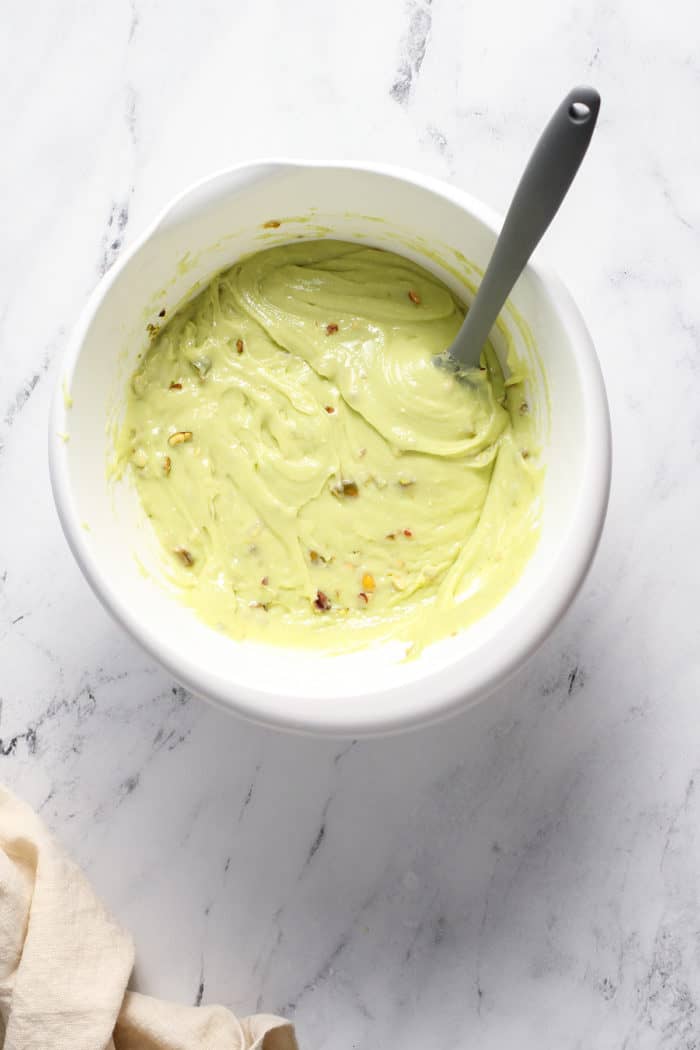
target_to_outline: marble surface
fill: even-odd
[[[303,1048],[541,1048],[691,1048],[700,1044],[700,649],[698,638],[700,479],[700,194],[698,6],[691,2],[496,0],[478,10],[465,0],[369,0],[340,4],[311,0],[204,0],[199,5],[39,0],[5,10],[0,77],[4,144],[0,254],[0,777],[39,808],[137,941],[136,986],[171,999],[282,1011],[296,1020]],[[616,461],[610,512],[598,557],[576,606],[524,672],[482,706],[442,727],[399,738],[359,743],[296,739],[245,725],[189,697],[120,632],[93,598],[67,550],[51,503],[46,464],[46,410],[67,334],[97,279],[170,196],[198,176],[243,159],[275,153],[393,161],[451,180],[502,210],[533,140],[558,97],[577,81],[593,81],[604,97],[596,140],[572,197],[548,237],[546,250],[581,304],[600,352],[611,403]]]

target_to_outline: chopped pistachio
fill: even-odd
[[[319,589],[313,604],[320,611],[328,611],[331,607],[331,603],[327,595]]]
[[[168,444],[173,447],[183,443],[190,442],[193,436],[191,431],[179,431],[181,432],[176,432],[170,435],[168,439]]]
[[[339,496],[355,498],[359,495],[359,489],[357,484],[352,481],[343,481],[333,487],[333,491],[335,495]]]

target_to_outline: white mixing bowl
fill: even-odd
[[[546,474],[542,534],[534,556],[508,595],[492,612],[464,632],[428,647],[417,659],[405,661],[397,644],[336,656],[236,642],[201,623],[142,567],[153,563],[155,542],[132,487],[107,482],[111,440],[106,423],[123,409],[127,379],[148,342],[146,324],[157,323],[161,307],[169,312],[209,276],[253,250],[299,237],[330,236],[393,248],[424,263],[467,299],[491,253],[500,219],[460,190],[415,173],[384,167],[280,162],[250,164],[215,175],[183,193],[118,261],[93,293],[71,338],[52,410],[49,451],[53,489],[63,529],[81,569],[104,605],[143,647],[190,690],[256,722],[307,732],[356,735],[389,732],[440,719],[486,696],[533,653],[567,609],[585,577],[601,532],[607,504],[611,464],[610,427],[605,391],[594,348],[578,309],[558,279],[537,261],[530,264],[516,286],[504,319],[519,352],[528,359],[535,379],[527,397],[536,410]]]

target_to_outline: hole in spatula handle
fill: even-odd
[[[576,124],[585,124],[591,116],[591,109],[585,102],[577,102],[575,101],[570,104],[568,112],[570,120]]]

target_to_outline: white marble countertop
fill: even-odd
[[[6,11],[0,81],[4,115],[3,234],[0,240],[0,777],[42,811],[137,942],[137,987],[169,998],[288,1013],[307,1050],[541,1047],[594,1050],[697,1046],[700,1039],[700,642],[698,636],[700,481],[700,136],[700,8],[689,0],[664,4],[495,0],[478,12],[467,0],[211,1],[202,4],[41,2]],[[52,504],[46,466],[47,408],[67,333],[100,275],[170,197],[194,178],[246,158],[270,154],[383,160],[435,173],[502,210],[532,143],[559,96],[578,81],[592,81],[604,96],[596,139],[570,200],[547,237],[546,251],[578,299],[598,346],[611,400],[616,462],[609,518],[596,562],[577,604],[525,671],[482,706],[443,726],[400,738],[352,744],[292,738],[249,727],[187,696],[111,622],[88,589],[65,545]]]

